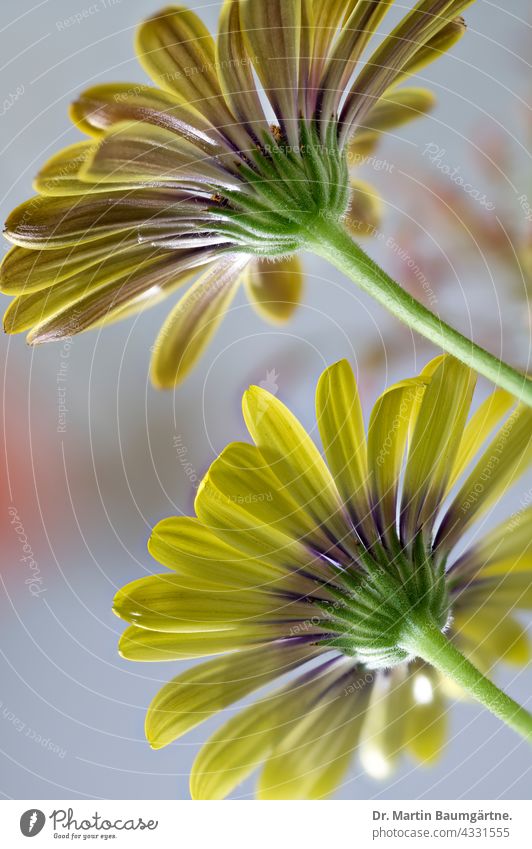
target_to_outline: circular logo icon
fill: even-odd
[[[33,837],[40,833],[44,826],[46,821],[45,813],[37,809],[30,809],[23,813],[20,819],[20,829],[23,835],[27,837]]]

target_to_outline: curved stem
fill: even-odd
[[[310,236],[310,246],[313,251],[326,259],[347,275],[394,315],[410,327],[490,380],[532,407],[532,380],[480,347],[447,324],[417,301],[377,265],[358,245],[338,222],[323,218],[316,223]]]
[[[456,648],[436,626],[411,623],[401,643],[401,647],[424,660],[453,680],[507,725],[512,728],[532,744],[532,715],[488,679],[468,660]]]

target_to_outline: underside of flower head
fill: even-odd
[[[135,581],[117,594],[114,612],[131,624],[119,643],[122,654],[132,660],[159,661],[218,655],[176,677],[155,696],[146,719],[147,739],[157,749],[219,712],[258,690],[259,701],[234,715],[207,743],[196,760],[191,781],[193,796],[220,799],[262,764],[257,793],[264,798],[312,798],[330,794],[342,778],[356,748],[367,771],[383,778],[403,750],[426,762],[438,756],[445,738],[445,678],[413,648],[416,628],[436,635],[488,673],[500,658],[520,665],[530,658],[526,632],[514,616],[515,610],[532,608],[530,507],[454,556],[457,545],[532,461],[532,412],[498,389],[469,416],[476,379],[470,369],[449,357],[437,357],[418,376],[393,385],[376,401],[366,430],[354,374],[345,360],[324,371],[316,392],[317,422],[325,459],[298,420],[274,395],[252,386],[243,399],[244,418],[254,444],[233,443],[213,462],[196,495],[196,517],[167,518],[156,527],[148,545],[151,553],[169,572]],[[262,688],[298,669],[299,675],[261,696]]]
[[[301,294],[301,269],[294,254],[312,241],[317,219],[341,220],[348,214],[375,222],[375,204],[366,185],[349,182],[349,165],[361,162],[382,134],[426,112],[434,103],[430,91],[400,84],[452,46],[465,31],[459,15],[473,0],[421,0],[376,47],[372,47],[392,0],[333,0],[224,0],[216,41],[195,14],[183,7],[167,7],[141,25],[136,39],[139,58],[156,87],[131,83],[101,84],[88,90],[72,105],[71,116],[78,127],[92,138],[61,151],[46,164],[34,183],[39,195],[16,209],[7,220],[6,235],[16,246],[7,256],[0,272],[3,291],[16,296],[4,319],[7,332],[29,331],[30,343],[53,340],[133,314],[167,296],[200,270],[204,272],[171,315],[155,348],[153,376],[157,385],[169,386],[185,376],[214,332],[243,279],[252,300],[266,316],[281,322],[290,316]]]

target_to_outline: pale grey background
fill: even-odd
[[[143,736],[144,710],[161,683],[176,673],[180,665],[132,665],[118,658],[115,644],[123,625],[110,613],[114,589],[156,567],[144,549],[150,526],[166,514],[190,510],[193,492],[172,444],[179,434],[198,476],[227,441],[245,437],[239,406],[240,393],[249,383],[263,381],[271,368],[278,372],[279,396],[288,401],[309,427],[313,424],[312,391],[323,366],[345,355],[359,366],[366,405],[389,380],[422,366],[430,351],[407,333],[398,336],[395,322],[326,264],[312,258],[304,305],[293,322],[281,330],[264,325],[240,296],[204,360],[186,385],[174,393],[156,393],[147,382],[150,348],[168,307],[166,303],[138,319],[75,339],[70,348],[59,345],[30,352],[22,337],[0,339],[5,372],[5,413],[8,490],[2,500],[2,544],[0,745],[3,755],[0,791],[6,798],[187,798],[187,773],[199,743],[216,724],[215,720],[164,751],[151,752]],[[473,332],[497,352],[525,365],[530,347],[523,300],[510,295],[506,274],[471,241],[467,257],[449,235],[418,216],[423,182],[430,169],[421,152],[432,141],[446,148],[446,160],[462,169],[489,197],[492,189],[480,164],[492,130],[502,131],[511,152],[512,178],[507,215],[522,216],[516,196],[531,189],[527,146],[530,117],[526,105],[529,82],[530,31],[527,0],[479,2],[467,12],[470,33],[454,52],[424,74],[438,92],[439,106],[432,116],[385,141],[381,154],[396,166],[393,179],[383,171],[375,177],[386,197],[386,230],[393,233],[405,219],[430,230],[433,251],[444,264],[446,283],[438,297],[438,309],[467,332]],[[31,178],[46,156],[79,137],[67,119],[67,104],[78,91],[99,81],[146,79],[135,59],[131,42],[136,22],[158,7],[152,0],[40,0],[3,1],[0,8],[1,101],[18,90],[24,92],[0,116],[1,217],[31,194]],[[355,764],[338,796],[345,798],[526,798],[530,793],[530,750],[515,735],[473,704],[451,707],[451,741],[439,765],[426,771],[405,760],[396,776],[385,785],[370,781]],[[10,503],[17,509],[42,572],[44,594],[35,599],[28,593],[19,547],[6,517]],[[68,432],[57,434],[57,373],[62,359],[68,360]],[[530,698],[532,673],[505,669],[498,677],[522,703]],[[190,4],[214,27],[220,4],[194,2]],[[521,482],[508,502],[508,510],[518,508],[530,485]],[[81,23],[65,28],[61,21],[84,9],[96,9]],[[376,258],[392,270],[390,257],[377,245],[369,246]],[[251,781],[237,795],[252,793]],[[508,190],[510,175],[500,177]]]

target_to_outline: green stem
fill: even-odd
[[[411,623],[401,643],[402,648],[427,662],[460,685],[471,695],[507,725],[513,729],[532,744],[532,715],[488,679],[468,660],[456,648],[435,625],[417,625]]]
[[[505,389],[528,405],[532,407],[532,380],[480,347],[447,324],[417,301],[377,265],[359,246],[338,222],[324,218],[314,224],[310,237],[310,246],[313,251],[326,259],[347,275],[395,316],[436,345],[454,356],[497,385]]]

